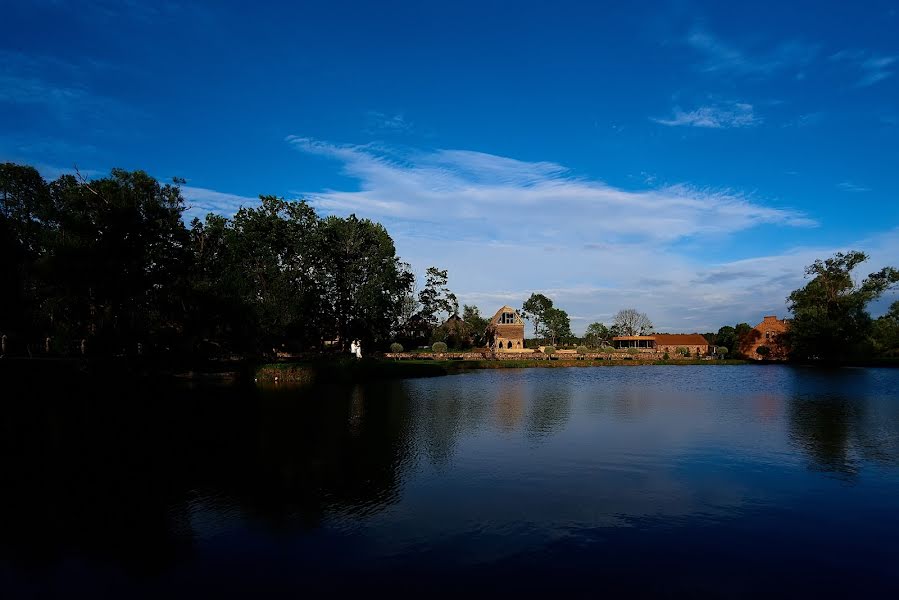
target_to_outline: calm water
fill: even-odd
[[[851,596],[899,594],[899,370],[853,369],[826,371],[773,366],[588,368],[487,371],[442,378],[305,390],[133,389],[110,394],[75,384],[3,399],[0,456],[0,592],[5,596],[217,597],[274,594],[300,596],[307,591],[425,591],[471,595],[621,592],[631,595],[687,595],[749,597],[758,595]]]

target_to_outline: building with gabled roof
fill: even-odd
[[[499,309],[490,321],[490,327],[494,333],[493,349],[500,352],[519,351],[523,351],[525,347],[524,336],[524,323],[522,318],[518,311],[507,305]]]
[[[783,336],[789,329],[789,322],[785,319],[779,319],[774,315],[767,315],[741,342],[740,351],[748,358],[754,360],[785,360],[789,352],[785,345]],[[768,353],[764,355],[757,353],[760,347],[768,347]]]

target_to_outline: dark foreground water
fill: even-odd
[[[871,369],[816,370],[771,366],[738,367],[634,367],[485,371],[443,378],[302,390],[166,389],[143,386],[109,392],[78,383],[38,381],[21,394],[3,394],[0,457],[0,597],[135,597],[310,596],[341,592],[477,596],[571,594],[594,596],[611,589],[620,595],[896,597],[899,592],[899,370]]]

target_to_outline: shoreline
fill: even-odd
[[[638,367],[729,366],[767,366],[775,364],[786,366],[827,369],[846,368],[899,368],[899,359],[885,359],[838,363],[805,363],[782,361],[752,361],[740,359],[710,360],[681,359],[675,360],[622,360],[556,358],[539,360],[517,359],[491,360],[487,359],[471,360],[436,358],[395,359],[377,358],[324,357],[290,362],[259,362],[251,360],[180,364],[159,361],[110,358],[78,359],[67,358],[0,358],[0,382],[12,384],[44,380],[58,383],[80,381],[85,383],[94,382],[112,385],[127,381],[166,382],[190,385],[229,385],[351,383],[447,376],[482,370],[515,369]]]
[[[617,361],[601,360],[564,360],[560,359],[544,360],[509,359],[497,360],[386,359],[340,359],[335,361],[269,363],[260,365],[255,370],[256,383],[294,383],[299,384],[353,382],[446,376],[481,370],[506,369],[618,367],[659,366],[730,366],[750,364],[751,360],[722,360],[708,361],[698,360],[654,361],[622,360]]]

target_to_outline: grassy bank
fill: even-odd
[[[256,382],[265,383],[273,382],[302,384],[321,383],[359,382],[417,377],[433,377],[452,374],[443,361],[406,361],[400,362],[372,359],[359,360],[348,358],[290,363],[271,363],[258,366],[255,371]]]

